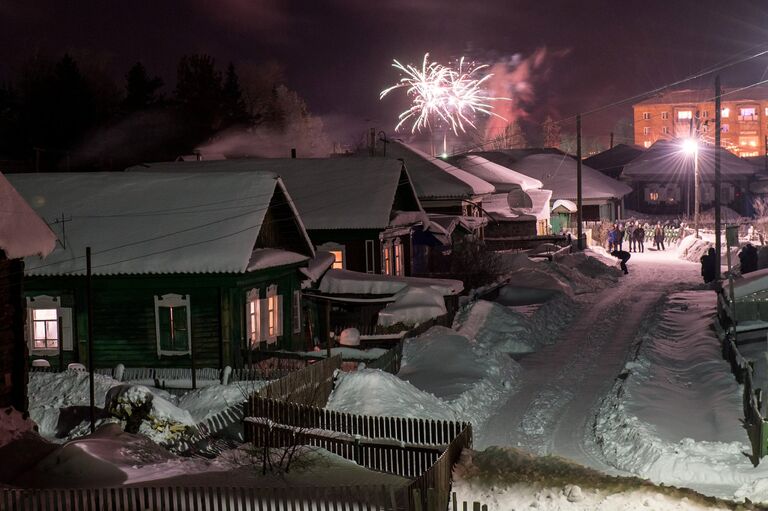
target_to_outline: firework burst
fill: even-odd
[[[435,62],[429,62],[429,54],[426,53],[420,68],[409,64],[405,65],[394,59],[392,66],[401,71],[404,76],[394,85],[380,92],[380,100],[390,92],[397,89],[405,89],[407,95],[412,101],[411,107],[400,114],[398,123],[395,130],[399,130],[406,122],[411,122],[411,132],[420,131],[424,128],[432,129],[432,123],[445,123],[455,134],[466,131],[467,127],[476,128],[474,119],[478,113],[503,118],[493,112],[492,102],[510,98],[490,97],[484,89],[484,84],[492,75],[479,76],[486,65],[476,66],[465,63],[464,58],[460,59],[455,69]]]

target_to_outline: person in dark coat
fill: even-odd
[[[633,222],[628,222],[626,229],[626,234],[629,245],[629,252],[636,252],[636,240],[634,236],[635,226]]]
[[[752,272],[757,270],[758,262],[758,253],[756,248],[751,243],[747,243],[742,249],[739,255],[741,266],[741,273],[744,274]]]
[[[620,266],[624,273],[624,274],[628,274],[628,269],[626,263],[630,259],[631,255],[630,253],[622,250],[615,250],[611,252],[612,256],[617,258],[621,260]]]
[[[618,225],[617,234],[618,250],[623,250],[623,244],[625,237],[625,227],[623,223]]]
[[[701,266],[701,274],[705,283],[713,282],[717,276],[717,267],[716,252],[714,248],[709,248],[706,254],[700,258]]]
[[[636,227],[633,232],[633,237],[635,241],[636,245],[636,252],[644,252],[645,231],[641,224]]]
[[[663,228],[660,222],[658,222],[654,230],[654,242],[656,250],[665,250],[664,242],[665,238],[665,233]]]

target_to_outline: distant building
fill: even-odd
[[[634,115],[634,143],[647,148],[657,141],[695,136],[710,144],[714,142],[715,107],[712,90],[688,90],[671,91],[633,105]],[[724,88],[722,100],[721,139],[722,146],[738,156],[749,157],[765,154],[765,138],[768,133],[768,87],[754,87],[736,92]]]

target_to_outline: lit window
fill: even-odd
[[[160,296],[155,296],[155,317],[157,350],[158,356],[167,355],[184,355],[190,353],[191,339],[190,333],[191,325],[190,303],[188,295],[167,294]]]
[[[645,148],[649,148],[651,146],[651,142],[647,140],[643,142],[643,144]]]
[[[752,120],[757,117],[756,116],[756,108],[754,107],[742,107],[744,108],[740,108],[740,116],[746,120]]]
[[[72,309],[67,307],[61,307],[60,297],[40,295],[27,298],[27,335],[29,348],[33,353],[62,349],[66,351],[72,351]]]
[[[661,117],[663,120],[667,120],[669,117],[669,112],[665,112],[667,111],[661,113]]]
[[[394,245],[394,253],[395,271],[395,275],[401,276],[405,275],[404,274],[403,247],[398,238]]]
[[[32,309],[32,336],[34,349],[58,349],[58,318],[56,309]]]
[[[651,116],[651,113],[649,112],[643,112],[642,115],[643,120],[650,120]]]
[[[723,108],[721,111],[721,117],[724,118],[728,118],[730,113],[730,109],[728,108]]]
[[[758,136],[739,136],[739,144],[742,148],[747,147],[756,148],[758,145]]]
[[[387,242],[382,245],[382,273],[386,275],[392,275],[391,252],[391,243]]]
[[[721,131],[724,133],[728,133],[729,131],[729,124],[725,123],[721,124]]]
[[[650,192],[649,195],[649,200],[652,201],[658,201],[659,199],[659,193],[657,192]]]
[[[682,110],[677,112],[677,119],[680,120],[689,120],[693,118],[693,115],[691,110]]]
[[[277,294],[277,285],[268,286],[266,304],[267,324],[267,343],[272,343],[276,342],[278,336],[282,336],[282,296]]]
[[[669,132],[669,128],[665,126],[663,127],[662,128],[662,133],[664,134],[668,134]]]
[[[251,289],[248,293],[246,298],[246,325],[249,345],[252,347],[258,347],[262,337],[261,326],[261,310],[258,289]]]
[[[708,112],[709,111],[705,110],[701,112],[701,118],[705,119],[708,118]]]
[[[332,265],[333,270],[334,269],[342,269],[344,268],[343,259],[343,252],[340,250],[333,250],[329,252],[334,255],[334,261]]]
[[[645,135],[649,135],[651,132],[651,128],[649,127],[644,127],[643,130],[643,134]]]

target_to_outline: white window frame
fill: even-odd
[[[165,356],[181,356],[191,354],[192,335],[191,322],[191,306],[190,299],[188,294],[184,295],[171,293],[163,295],[154,295],[154,310],[156,330],[156,341],[158,357]],[[159,310],[160,307],[186,307],[187,337],[187,350],[165,350],[161,349],[160,321]]]
[[[323,244],[318,246],[317,250],[321,251],[334,252],[341,252],[341,268],[335,268],[337,262],[334,254],[334,262],[331,267],[335,269],[346,269],[347,267],[346,249],[345,245],[333,242],[327,242]]]
[[[645,120],[650,120],[651,118],[651,113],[649,112],[643,112],[642,115],[642,119]]]
[[[730,112],[730,108],[726,107],[721,109],[721,118],[729,118]]]
[[[669,112],[665,111],[661,113],[661,116],[662,120],[667,120],[669,117]]]
[[[263,310],[266,317],[265,326],[265,337],[267,344],[272,344],[277,342],[278,337],[283,336],[283,327],[282,323],[283,317],[282,311],[283,307],[283,297],[277,293],[277,285],[272,284],[267,289],[267,297],[263,301]]]
[[[663,126],[662,129],[662,133],[665,134],[669,134],[669,128],[667,126]]]
[[[292,311],[293,333],[300,334],[302,330],[302,316],[301,309],[302,305],[301,296],[301,290],[293,290]]]
[[[650,135],[651,133],[651,128],[649,127],[643,127],[643,134],[646,135]]]
[[[678,110],[677,113],[676,120],[681,122],[685,121],[689,121],[694,118],[693,117],[693,111],[691,110]]]
[[[366,273],[373,274],[375,273],[375,240],[365,240],[365,255]]]
[[[261,302],[258,288],[253,288],[246,293],[245,313],[247,344],[250,349],[258,349],[262,338],[262,331]]]
[[[30,353],[34,355],[46,355],[50,356],[59,352],[59,346],[48,348],[36,348],[34,345],[35,341],[34,332],[34,320],[33,311],[39,309],[56,310],[56,317],[57,337],[60,329],[63,339],[57,340],[63,344],[63,351],[73,351],[72,308],[66,307],[61,307],[61,301],[59,296],[41,295],[36,296],[31,296],[26,298],[27,310],[27,327],[24,332],[27,337],[27,343]],[[59,319],[61,319],[61,328],[59,328]]]

